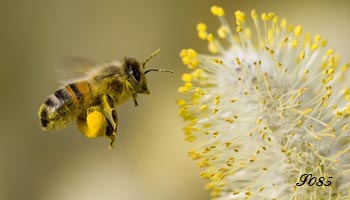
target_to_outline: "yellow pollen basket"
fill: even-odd
[[[78,118],[77,121],[77,125],[79,129],[86,137],[90,138],[94,138],[102,136],[106,135],[105,134],[107,123],[107,121],[104,115],[100,112],[96,110],[91,112],[90,111],[85,119]]]

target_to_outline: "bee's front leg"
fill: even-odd
[[[137,97],[137,93],[133,93],[132,98],[133,96],[134,104],[135,107],[138,106]]]

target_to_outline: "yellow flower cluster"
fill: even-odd
[[[181,50],[180,55],[183,62],[191,71],[182,75],[183,85],[177,91],[191,97],[178,100],[179,113],[186,123],[183,129],[186,141],[196,144],[188,153],[202,170],[200,177],[210,180],[206,187],[214,198],[229,199],[350,199],[350,173],[349,169],[350,153],[350,131],[349,127],[350,107],[350,63],[340,64],[342,59],[331,49],[325,49],[327,41],[319,35],[312,37],[307,33],[303,33],[303,27],[289,25],[286,19],[280,19],[272,12],[259,15],[255,10],[251,10],[251,17],[255,27],[254,31],[248,26],[246,14],[241,11],[234,12],[236,27],[230,27],[225,18],[225,10],[218,6],[211,6],[211,13],[219,18],[221,25],[217,30],[217,37],[207,31],[207,25],[200,23],[196,27],[199,38],[208,42],[208,50],[214,55],[203,55],[190,48]],[[319,177],[333,177],[333,187],[297,187],[295,184],[303,173],[309,173]],[[226,45],[222,45],[223,39]]]

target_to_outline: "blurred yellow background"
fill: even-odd
[[[0,36],[0,90],[1,94],[0,103],[1,112],[0,119],[1,134],[0,145],[0,200],[110,200],[114,199],[147,200],[196,200],[209,199],[209,193],[203,189],[205,182],[198,177],[200,170],[186,155],[191,146],[183,141],[182,125],[175,102],[180,96],[177,92],[177,87],[181,85],[180,76],[187,69],[181,64],[178,54],[181,48],[193,47],[200,52],[207,52],[206,43],[199,40],[195,29],[197,22],[206,22],[209,26],[209,30],[215,31],[219,22],[210,13],[209,9],[212,4],[224,6],[229,20],[233,22],[233,12],[238,9],[249,13],[254,7],[259,13],[273,11],[281,17],[287,18],[290,23],[303,25],[305,31],[315,34],[319,33],[328,40],[328,47],[333,48],[345,58],[349,60],[350,10],[350,0],[308,1],[235,0],[227,1],[192,0],[104,1],[68,0],[56,1],[33,0],[29,1],[1,1],[0,14],[1,29]],[[109,139],[103,138],[93,140],[85,138],[73,124],[57,132],[45,133],[40,129],[37,111],[42,102],[60,86],[55,71],[65,56],[81,56],[99,61],[120,60],[125,56],[134,56],[142,60],[157,48],[162,48],[162,53],[151,61],[147,66],[158,68],[162,67],[175,70],[175,74],[153,73],[148,75],[151,96],[139,95],[139,106],[135,108],[131,100],[118,108],[119,120],[119,133],[114,150],[108,150]]]

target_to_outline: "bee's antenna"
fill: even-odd
[[[145,71],[144,74],[145,74],[151,71],[165,72],[168,72],[173,73],[173,71],[172,70],[164,69],[149,69]]]
[[[161,49],[160,48],[156,50],[147,58],[145,60],[142,64],[143,69],[144,69],[146,64],[149,60],[155,56],[160,53]]]
[[[161,49],[160,48],[156,50],[147,58],[145,60],[142,64],[143,69],[145,69],[145,66],[147,62],[155,56],[160,53]],[[173,73],[173,71],[172,70],[164,69],[149,69],[145,71],[144,70],[144,74],[148,74],[146,73],[153,71],[164,72],[168,72]]]

